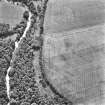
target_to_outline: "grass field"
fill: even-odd
[[[48,6],[45,19],[45,33],[52,33],[56,32],[55,33],[77,29],[86,27],[90,27],[95,25],[104,23],[105,21],[105,3],[101,2],[105,0],[69,0],[71,1],[67,0],[57,0],[56,2],[52,1],[54,2],[50,2],[49,1]]]
[[[46,68],[46,74],[51,83],[53,84],[56,89],[66,97],[71,100],[73,99],[76,103],[80,102],[81,103],[88,102],[95,99],[99,101],[103,96],[102,97],[103,91],[103,85],[105,85],[103,81],[105,80],[104,69],[105,65],[104,67],[105,58],[104,60],[105,46],[105,42],[104,37],[105,39],[104,25],[98,25],[93,27],[81,29],[80,30],[70,31],[62,33],[57,33],[47,34],[45,38],[45,48],[44,52],[45,56],[47,70]],[[67,47],[66,44],[67,42],[69,44],[68,48],[65,47]],[[99,83],[103,82],[102,83],[102,84]]]
[[[11,27],[12,25],[12,27],[19,23],[22,18],[22,13],[23,15],[24,9],[23,8],[18,6],[14,6],[13,4],[6,3],[2,1],[0,3],[0,23],[3,23],[10,24]]]

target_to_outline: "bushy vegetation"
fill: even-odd
[[[0,49],[5,49],[5,51],[3,50],[2,51],[5,56],[4,57],[6,60],[2,60],[2,58],[0,63],[2,64],[2,61],[5,66],[2,67],[5,68],[7,63],[4,63],[7,61],[8,58],[8,62],[12,59],[11,65],[11,68],[9,74],[8,74],[10,78],[9,82],[10,84],[10,105],[73,105],[69,103],[63,98],[58,95],[55,95],[58,93],[53,93],[55,94],[53,97],[48,95],[47,93],[42,95],[40,87],[42,87],[43,91],[45,90],[43,89],[47,90],[48,85],[44,79],[44,76],[39,76],[39,82],[38,82],[36,77],[38,77],[37,74],[38,69],[42,69],[41,61],[39,61],[43,59],[39,59],[43,56],[41,54],[43,43],[43,39],[41,34],[43,33],[43,25],[44,11],[41,10],[44,8],[46,8],[46,6],[40,7],[40,5],[39,4],[36,8],[33,3],[32,0],[9,0],[7,1],[20,2],[24,4],[24,5],[28,6],[28,8],[31,12],[33,16],[31,18],[31,22],[32,20],[31,26],[27,32],[25,37],[20,40],[20,38],[21,38],[27,25],[26,25],[29,15],[27,11],[23,14],[23,20],[19,23],[21,24],[15,25],[17,26],[13,28],[14,31],[18,33],[18,34],[15,41],[19,42],[20,41],[19,46],[16,50],[14,54],[15,54],[13,59],[12,56],[12,52],[14,51],[15,45],[14,47],[14,42],[10,41],[12,43],[7,45],[8,47],[6,48],[5,48],[3,43],[3,48]],[[40,68],[38,68],[33,65],[33,61],[36,60],[37,60],[38,65],[36,65]],[[38,30],[40,35],[36,37],[35,35],[36,30],[37,32]],[[6,75],[7,72],[6,69],[4,73]],[[36,19],[39,17],[39,20]],[[33,1],[37,1],[39,0],[35,0]],[[4,83],[3,86],[5,87]],[[12,47],[9,47],[10,45]],[[38,71],[41,72],[41,71],[42,70]],[[6,67],[8,68],[9,66]],[[53,89],[52,91],[54,92]],[[46,1],[48,0],[44,0]],[[4,91],[3,93],[5,93]],[[9,51],[8,49],[9,48]]]
[[[12,53],[14,50],[14,42],[11,40],[0,40],[0,105],[7,105],[7,104],[9,101],[7,94],[6,79],[7,71],[10,65],[10,62],[12,57]]]
[[[8,36],[12,36],[16,34],[17,34],[16,41],[19,41],[24,32],[27,25],[27,22],[28,14],[26,10],[23,14],[23,18],[20,23],[16,25],[16,26],[10,29],[10,28],[9,24],[0,24],[0,38],[3,38],[1,39],[8,37]]]
[[[11,105],[20,105],[19,101],[17,101],[13,99],[11,99],[9,103]]]
[[[22,105],[23,105],[23,102],[31,103],[32,99],[32,95],[35,95],[38,91],[38,89],[36,93],[35,87],[36,83],[35,76],[36,75],[35,70],[32,64],[33,58],[34,56],[31,46],[29,46],[28,41],[26,38],[23,38],[20,44],[20,46],[17,52],[16,53],[14,61],[12,63],[12,69],[11,69],[9,74],[10,78],[10,88],[12,92],[12,93],[10,97],[14,99],[15,100],[19,100],[21,104],[22,101]]]
[[[0,24],[0,38],[6,37],[12,34],[14,33],[11,31],[10,30],[10,25],[9,24],[1,23]]]
[[[39,50],[34,47],[36,47],[41,45],[40,42],[40,38],[32,39],[34,38],[29,35],[22,39],[18,49],[16,53],[15,51],[15,57],[11,65],[11,69],[9,73],[10,81],[10,97],[11,99],[16,101],[20,105],[30,105],[34,103],[35,104],[36,102],[36,105],[67,105],[66,101],[62,98],[59,97],[61,96],[50,98],[49,99],[46,93],[46,96],[42,96],[40,93],[40,89],[37,82],[36,77],[36,71],[37,71],[33,64],[33,60],[38,59],[34,57],[36,56],[34,52],[38,52],[37,53],[41,50],[39,48]],[[45,78],[41,77],[40,78],[39,84],[44,88],[48,87],[47,86],[47,85],[43,79]],[[17,103],[16,105],[18,105]]]
[[[2,33],[6,32],[10,29],[10,25],[9,24],[1,23],[0,24],[0,33]]]
[[[23,14],[23,18],[27,20],[28,20],[29,16],[29,11],[25,11]]]

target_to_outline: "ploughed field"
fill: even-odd
[[[64,95],[67,99],[71,100],[75,103],[84,103],[92,101],[96,99],[97,97],[97,101],[103,101],[101,100],[104,96],[104,69],[105,65],[104,67],[105,58],[104,60],[105,52],[105,42],[104,38],[105,38],[104,28],[105,26],[103,25],[98,25],[93,27],[79,30],[53,34],[51,35],[49,34],[45,36],[45,40],[43,53],[46,67],[45,72],[48,79],[59,92]]]

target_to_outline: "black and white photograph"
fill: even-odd
[[[105,0],[0,0],[0,105],[105,105],[105,57]]]

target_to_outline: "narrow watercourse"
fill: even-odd
[[[42,13],[39,12],[38,16],[35,17],[37,22],[34,23],[36,27],[35,26],[34,35],[34,39],[36,39],[40,37],[40,38],[43,42],[43,36],[44,38],[43,33],[43,26],[45,11],[46,5],[45,5],[48,0],[43,0],[44,4],[43,2],[41,8],[42,9]],[[17,48],[18,49],[19,48],[20,44],[24,37],[25,39],[26,35],[28,32],[32,22],[31,21],[32,14],[30,12],[34,12],[32,11],[29,12],[29,18],[27,24],[27,26],[19,42],[15,42],[15,49],[13,53],[13,56]],[[44,72],[42,66],[43,66],[42,63],[43,63],[42,60],[43,60],[42,57],[42,50],[43,44],[42,42],[40,53],[38,49],[38,52],[37,50],[38,56],[35,58],[40,60],[37,61],[36,59],[37,64],[39,61],[39,65],[40,67],[41,68],[37,69],[38,73],[40,73],[41,76],[42,74],[42,79],[45,79],[44,75],[45,77]],[[11,71],[11,65],[8,69],[8,72],[6,78],[7,94],[10,100],[10,86],[9,83],[10,85],[9,81],[10,79],[9,78],[9,74],[8,76],[10,69]],[[54,90],[54,89],[50,87],[52,87],[49,83],[49,81],[48,83],[46,78],[47,85],[52,89],[50,90]],[[37,3],[35,0],[36,5],[39,3],[40,4],[39,0]],[[57,92],[53,91],[54,93],[59,95]],[[12,64],[13,60],[13,58],[11,61]],[[62,95],[62,100],[64,98]],[[8,105],[10,105],[9,102]],[[40,86],[40,83],[39,84]]]
[[[29,13],[29,18],[27,22],[27,26],[22,36],[23,37],[21,37],[19,42],[16,41],[15,44],[15,49],[12,55],[14,55],[14,53],[19,46],[19,44],[21,41],[26,35],[26,34],[30,27],[31,23],[31,17],[32,15],[30,11]],[[10,78],[9,80],[9,74],[8,76],[10,69],[11,71],[11,66],[10,66],[7,71],[6,80],[7,94],[7,95],[10,100],[10,87],[9,82]],[[12,63],[12,59],[11,62],[9,63]],[[7,104],[9,105],[9,103]]]

